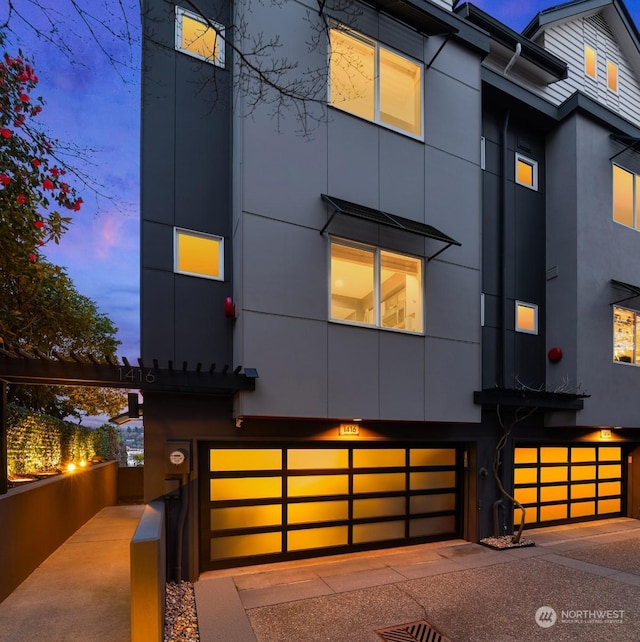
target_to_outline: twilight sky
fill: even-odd
[[[34,61],[40,81],[38,94],[45,98],[46,107],[39,117],[52,138],[94,150],[80,164],[98,186],[99,194],[73,181],[85,203],[59,245],[46,250],[52,262],[66,267],[79,292],[91,298],[116,324],[122,344],[118,354],[134,361],[139,355],[139,83],[139,0],[75,0],[79,6],[89,10],[110,28],[106,29],[97,22],[91,23],[102,46],[119,62],[114,66],[96,44],[72,7],[71,0],[39,0],[43,5],[53,7],[54,23],[68,43],[72,53],[66,56],[55,46],[36,35],[14,15],[11,24],[16,33],[8,37],[4,48],[13,55],[18,46]],[[516,31],[521,31],[540,10],[559,4],[560,0],[476,0],[474,4]],[[21,0],[16,3],[33,24],[44,27],[43,17],[32,4],[33,0]],[[626,6],[640,28],[640,0],[627,0]],[[0,23],[6,19],[7,3],[0,0]],[[131,43],[114,37],[130,29]]]

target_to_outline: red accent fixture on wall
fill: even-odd
[[[229,318],[235,318],[236,314],[235,306],[231,297],[227,297],[225,300],[224,309],[225,316]]]
[[[562,358],[563,354],[561,348],[557,347],[554,347],[549,350],[548,354],[548,358],[551,363],[555,363],[559,362]]]

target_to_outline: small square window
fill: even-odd
[[[537,191],[538,187],[538,163],[521,155],[516,152],[515,159],[516,163],[515,170],[515,175],[516,183]]]
[[[596,53],[595,49],[585,44],[585,74],[592,79],[596,79],[596,71],[597,67],[596,60]]]
[[[520,332],[538,335],[538,305],[516,301],[516,309],[515,328],[517,332]]]
[[[611,61],[607,61],[607,86],[609,90],[615,93],[619,92],[618,91],[618,65]]]
[[[175,272],[188,275],[218,280],[224,280],[224,241],[222,237],[177,228],[175,229],[174,266]]]
[[[223,67],[225,63],[225,54],[224,27],[212,21],[208,21],[200,15],[186,10],[180,7],[176,7],[176,39],[175,46],[177,50],[204,61]]]

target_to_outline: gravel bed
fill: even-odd
[[[193,584],[185,581],[179,582],[166,583],[164,637],[164,642],[199,642],[200,638],[199,633],[195,597]]]

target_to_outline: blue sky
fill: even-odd
[[[43,4],[56,7],[56,22],[72,52],[67,56],[16,21],[12,22],[16,33],[4,46],[12,53],[18,45],[33,59],[40,80],[39,93],[46,99],[46,108],[39,117],[52,137],[94,150],[80,164],[98,184],[99,195],[75,182],[85,203],[60,245],[46,250],[50,260],[66,267],[78,290],[96,302],[102,312],[107,313],[119,329],[119,337],[122,342],[119,355],[134,360],[139,356],[139,201],[139,0],[120,0],[126,15],[126,22],[116,0],[77,0],[80,6],[91,9],[116,34],[130,28],[134,44],[113,37],[110,31],[95,24],[101,44],[121,63],[114,67],[88,34],[68,0],[42,0]],[[514,0],[508,1],[478,0],[474,4],[515,30],[520,32],[539,11],[559,3],[553,0]],[[36,25],[43,25],[42,19],[28,3],[17,2],[19,7],[30,14],[30,18]],[[640,27],[640,0],[630,0],[625,4]],[[0,3],[0,22],[6,17],[6,3]]]

